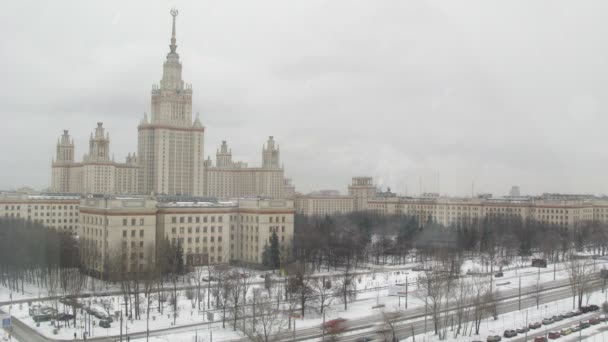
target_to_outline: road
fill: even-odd
[[[549,292],[542,295],[540,301],[545,302],[566,298],[571,296],[568,279],[562,279],[541,284],[541,291],[544,292],[559,289],[559,294]],[[55,341],[52,339],[46,338],[42,336],[37,332],[18,320],[13,320],[14,328],[14,336],[24,341],[40,342]],[[198,327],[204,326],[210,322],[202,322],[187,325],[156,330],[150,333],[151,336],[156,336],[167,335],[167,333],[193,331]],[[351,320],[353,327],[348,331],[353,331],[370,328],[375,323],[381,321],[380,315],[375,315]],[[530,297],[536,294],[536,284],[521,288],[521,308],[536,305],[536,299]],[[300,330],[296,334],[296,340],[300,341],[321,337],[320,328],[314,327]],[[424,317],[425,311],[424,307],[418,307],[404,311],[403,318],[399,321],[409,320]],[[510,289],[501,291],[497,295],[498,301],[504,301],[519,297],[519,289]],[[509,302],[499,303],[499,311],[505,305],[511,305],[505,308],[506,312],[517,310],[519,307],[518,300]],[[406,327],[399,327],[398,336],[408,337],[411,333],[411,328],[412,324],[408,323]],[[88,341],[114,341],[118,339],[118,335],[109,337],[101,337],[89,338]],[[420,327],[421,322],[413,323],[415,334],[424,333],[424,326]],[[145,337],[145,332],[139,333],[129,333],[130,338],[138,338]],[[602,283],[595,279],[594,286],[602,287]],[[431,319],[427,319],[427,328],[432,327]],[[245,338],[237,341],[247,341]],[[514,309],[513,305],[517,305]]]

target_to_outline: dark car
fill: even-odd
[[[487,337],[486,342],[500,342],[502,340],[501,336],[497,335],[491,335]]]
[[[498,272],[495,274],[495,277],[499,278],[497,277],[503,277],[504,276],[503,272]]]
[[[590,327],[590,325],[589,321],[583,321],[579,323],[579,325],[581,329],[585,329]]]
[[[594,304],[592,304],[587,307],[589,307],[591,311],[599,311],[600,308],[598,308],[600,307]]]
[[[537,322],[532,322],[534,323],[530,323],[528,327],[531,329],[537,329],[541,327],[541,323]]]
[[[600,322],[599,318],[595,317],[591,318],[590,318],[588,322],[592,325],[595,325],[600,323]]]
[[[565,318],[561,315],[554,315],[556,316],[552,316],[553,321],[555,322],[563,320]]]
[[[524,333],[528,332],[530,329],[527,327],[524,326],[516,329],[517,333],[521,334]]]
[[[570,311],[568,312],[567,312],[561,315],[565,318],[570,318],[574,316],[574,313]]]
[[[588,306],[582,306],[579,308],[582,313],[587,313],[592,311],[590,307]]]
[[[561,337],[561,336],[560,332],[554,331],[553,332],[549,332],[548,336],[550,340],[551,339],[556,339],[560,337]]]
[[[70,314],[65,313],[61,313],[57,315],[56,316],[56,320],[61,321],[68,321],[74,319],[74,316]]]
[[[49,314],[37,314],[39,315],[35,315],[33,318],[35,322],[44,322],[52,320],[53,316]]]
[[[534,342],[547,342],[547,339],[543,336],[538,336],[534,338]]]
[[[504,337],[508,338],[517,336],[518,332],[517,331],[512,329],[507,329],[509,330],[505,330],[503,334]]]
[[[542,324],[544,325],[548,325],[554,323],[553,319],[551,318],[546,318],[542,320]]]
[[[103,328],[110,328],[111,326],[111,322],[108,320],[100,320],[99,322],[99,326]]]

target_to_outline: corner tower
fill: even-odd
[[[138,161],[140,168],[138,192],[143,193],[148,193],[175,195],[203,195],[204,139],[204,129],[198,116],[193,122],[192,113],[192,88],[182,80],[182,66],[177,52],[176,35],[176,18],[179,12],[174,9],[170,11],[172,18],[172,34],[169,46],[170,50],[163,65],[163,72],[159,85],[153,85],[151,93],[151,119],[145,116],[138,128]]]

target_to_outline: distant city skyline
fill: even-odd
[[[548,4],[514,3],[489,4],[479,1],[452,3],[386,1],[382,3],[313,1],[287,5],[280,1],[217,3],[179,1],[154,4],[143,2],[124,4],[112,1],[102,3],[7,3],[1,23],[8,40],[0,57],[6,73],[0,94],[3,127],[0,189],[26,187],[43,188],[50,186],[49,169],[58,135],[68,128],[74,140],[76,160],[87,152],[90,129],[100,120],[112,137],[112,152],[117,160],[124,160],[128,153],[137,150],[136,127],[145,112],[150,113],[149,87],[161,79],[159,67],[169,46],[167,12],[173,5],[180,9],[178,41],[184,80],[193,85],[193,113],[199,112],[205,130],[205,160],[226,140],[234,152],[234,159],[260,166],[261,143],[271,134],[281,143],[281,159],[297,190],[304,193],[321,189],[338,189],[344,194],[352,176],[372,176],[378,186],[402,193],[437,192],[437,174],[441,194],[467,196],[473,191],[507,195],[512,186],[519,186],[522,195],[550,192],[608,194],[603,172],[608,166],[604,131],[608,124],[608,52],[601,40],[608,30],[602,15],[608,8],[605,2],[593,1],[583,4],[557,0]]]

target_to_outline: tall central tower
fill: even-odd
[[[182,80],[182,66],[177,52],[176,37],[176,23],[177,9],[170,12],[172,16],[172,34],[170,42],[170,49],[163,66],[163,74],[159,85],[153,85],[151,96],[151,119],[146,114],[138,127],[138,149],[140,170],[138,191],[142,193],[148,193],[175,195],[203,195],[203,161],[204,129],[197,114],[196,120],[192,121],[192,88]]]

